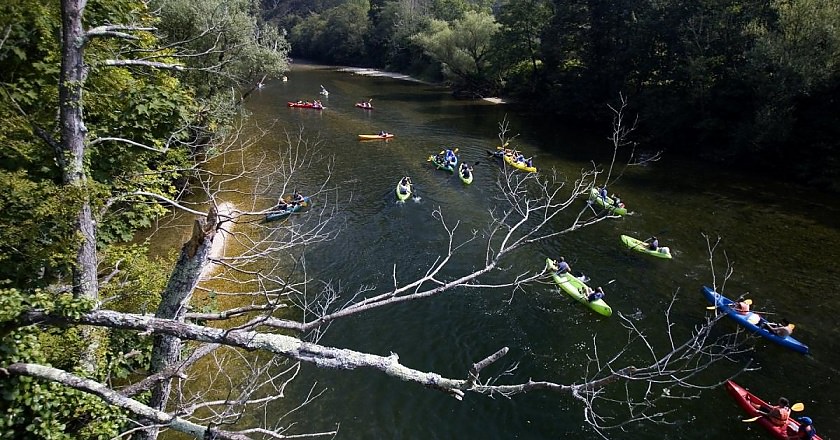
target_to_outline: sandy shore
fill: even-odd
[[[385,77],[427,84],[432,84],[407,75],[393,72],[389,72],[367,68],[341,67],[343,68],[337,68],[337,71],[346,72],[367,76],[380,77]]]
[[[388,72],[375,69],[367,68],[344,67],[340,67],[335,70],[343,72],[347,72],[359,75],[378,77],[384,77],[415,82],[425,84],[432,84],[407,75],[393,72]],[[489,97],[485,98],[481,98],[485,101],[495,104],[505,104],[506,102],[502,98],[494,97]]]

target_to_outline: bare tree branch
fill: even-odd
[[[168,147],[163,149],[159,149],[127,139],[116,137],[100,137],[90,141],[88,145],[93,146],[99,143],[104,142],[112,141],[125,143],[134,146],[148,150],[160,153],[164,153],[168,151]]]
[[[105,25],[103,26],[98,26],[90,29],[85,33],[86,38],[101,37],[110,37],[133,40],[140,39],[132,34],[130,34],[123,31],[134,32],[152,32],[157,29],[153,27],[147,27],[124,25]]]
[[[101,62],[104,66],[119,66],[117,67],[136,66],[147,67],[159,69],[181,71],[187,70],[183,65],[170,63],[158,62],[145,60],[129,59],[108,59]]]

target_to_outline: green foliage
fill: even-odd
[[[253,84],[263,76],[278,77],[288,70],[288,54],[290,47],[284,36],[274,27],[259,22],[255,17],[257,1],[250,0],[211,0],[198,2],[189,0],[160,0],[151,2],[151,7],[159,10],[160,18],[159,28],[164,35],[164,41],[170,44],[178,44],[183,52],[192,55],[182,60],[193,69],[184,76],[185,82],[198,92],[199,98],[208,98],[230,87],[237,87],[247,83]]]
[[[313,14],[305,18],[291,29],[290,38],[296,52],[307,58],[318,60],[329,60],[336,63],[356,64],[365,56],[366,42],[368,35],[368,15],[370,11],[370,0],[350,0],[338,6],[329,9],[319,14]]]
[[[431,0],[431,10],[433,18],[449,22],[453,22],[464,18],[467,12],[482,12],[487,13],[491,12],[491,8],[496,2],[489,0]]]
[[[0,231],[0,279],[8,279],[23,285],[45,285],[57,275],[67,270],[73,262],[75,237],[72,223],[79,200],[72,193],[65,191],[51,181],[32,180],[24,170],[11,172],[0,169],[0,221],[4,226]]]
[[[828,0],[806,0],[780,1],[772,1],[772,8],[779,15],[772,28],[762,23],[756,23],[752,29],[757,39],[755,60],[782,77],[776,79],[776,83],[791,89],[792,93],[809,94],[816,88],[823,87],[831,79],[836,80],[840,70],[840,10],[836,2]]]
[[[117,272],[115,277],[109,280],[101,286],[100,295],[109,309],[123,312],[152,313],[157,309],[160,299],[160,292],[164,290],[169,276],[168,268],[173,266],[177,257],[176,252],[164,258],[150,259],[147,244],[135,244],[130,245],[111,246],[102,258],[101,267],[110,268]]]
[[[468,89],[483,89],[490,81],[490,57],[493,38],[500,26],[495,20],[492,14],[479,12],[467,11],[463,18],[451,23],[439,20],[433,20],[427,30],[415,36],[414,41],[424,48],[428,55],[442,64],[445,75],[457,82],[457,84]]]
[[[106,439],[117,435],[126,420],[124,414],[112,408],[97,397],[68,388],[53,382],[47,382],[28,377],[17,376],[0,382],[0,438],[79,439]],[[13,288],[2,288],[0,292],[0,328],[6,329],[0,336],[0,368],[15,363],[35,363],[72,369],[78,359],[78,355],[87,343],[78,337],[75,327],[43,329],[37,326],[17,327],[14,322],[20,314],[28,310],[40,310],[50,314],[77,318],[93,308],[93,302],[75,299],[71,294],[56,294],[37,289],[27,293]]]
[[[537,92],[538,83],[537,76],[542,65],[541,44],[541,36],[548,25],[553,14],[552,4],[547,0],[510,0],[502,4],[497,18],[500,25],[500,31],[495,35],[493,44],[497,49],[494,62],[499,66],[504,80],[517,89],[516,95],[532,98]]]
[[[0,223],[11,226],[0,231],[0,262],[4,262],[0,275],[27,285],[42,285],[67,276],[77,238],[74,231],[75,207],[79,206],[81,194],[73,194],[60,186],[61,174],[53,147],[35,135],[35,127],[58,142],[55,123],[59,61],[59,5],[54,3],[3,4],[14,30],[0,50],[0,59],[11,68],[0,71],[0,125],[0,169],[2,193],[0,197]],[[101,142],[87,149],[88,195],[97,213],[108,205],[105,218],[97,219],[99,245],[129,240],[137,229],[149,227],[152,220],[164,212],[164,208],[154,204],[139,204],[121,196],[141,190],[174,197],[180,189],[174,183],[186,181],[192,161],[187,143],[200,135],[208,138],[212,134],[184,128],[201,126],[192,116],[200,111],[192,90],[166,70],[138,71],[126,68],[103,67],[103,60],[117,57],[126,48],[116,39],[93,39],[87,48],[86,61],[91,67],[85,86],[85,123],[91,140],[101,136],[127,139],[166,152],[162,153],[115,141]],[[147,25],[155,22],[143,2],[132,0],[89,3],[85,17],[90,26],[117,21]],[[140,33],[139,40],[130,43],[131,48],[163,61],[172,61],[167,52],[157,50],[158,42],[152,35]],[[202,122],[220,126],[227,122],[218,117],[230,118],[229,113],[202,114]]]
[[[425,29],[431,18],[423,14],[409,3],[400,1],[385,1],[382,5],[372,6],[371,15],[371,31],[368,36],[366,52],[370,61],[376,66],[411,73],[418,75],[422,72],[429,70],[431,66],[435,66],[434,62],[424,55],[421,47],[411,41],[411,37]],[[440,80],[436,76],[433,80]]]

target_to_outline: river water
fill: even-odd
[[[748,290],[756,309],[786,317],[797,324],[794,336],[811,346],[812,356],[803,356],[758,339],[753,353],[710,368],[699,381],[710,384],[724,379],[749,359],[758,370],[742,374],[735,380],[768,400],[785,394],[792,402],[803,402],[823,438],[840,438],[840,423],[831,415],[837,400],[840,353],[837,286],[840,282],[840,205],[834,197],[771,179],[718,170],[711,165],[672,158],[665,150],[663,159],[644,166],[628,167],[610,189],[621,194],[635,215],[613,220],[538,245],[503,263],[515,270],[540,269],[546,256],[563,256],[606,290],[609,304],[646,331],[659,351],[665,348],[663,313],[675,292],[679,295],[672,312],[675,334],[685,335],[709,313],[699,287],[713,283],[705,235],[720,239],[715,262],[719,281],[728,258],[735,270],[725,289],[731,296]],[[250,99],[251,123],[273,129],[254,149],[271,149],[302,128],[306,137],[317,140],[336,159],[330,183],[339,188],[338,239],[308,248],[306,256],[310,276],[339,283],[346,298],[362,286],[389,287],[395,262],[401,282],[418,275],[446,250],[446,236],[431,211],[439,207],[448,221],[460,221],[459,237],[486,226],[494,200],[499,165],[487,159],[486,151],[495,148],[499,123],[506,119],[520,149],[535,157],[535,166],[574,178],[582,168],[608,165],[612,152],[609,126],[590,134],[504,104],[454,100],[444,88],[413,81],[358,75],[327,67],[295,65],[286,82],[270,82]],[[617,317],[603,318],[558,292],[552,284],[535,284],[524,291],[460,290],[334,322],[320,343],[383,355],[397,353],[405,366],[463,378],[471,364],[506,346],[510,354],[484,374],[500,373],[504,366],[519,364],[513,375],[500,378],[500,383],[516,383],[530,379],[569,383],[581,382],[595,339],[600,357],[609,357],[624,346],[628,336]],[[339,439],[484,439],[596,437],[583,421],[583,405],[569,397],[540,391],[508,398],[468,395],[460,402],[440,392],[388,378],[378,372],[321,370],[306,365],[288,398],[302,398],[313,382],[327,392],[304,409],[293,432],[323,431],[339,426]],[[611,439],[652,439],[769,438],[758,425],[741,423],[744,415],[722,388],[704,391],[699,399],[673,401],[670,425],[633,424],[607,432]],[[461,159],[476,163],[474,184],[465,187],[455,176],[434,169],[424,160],[442,145],[458,146]],[[654,235],[675,254],[672,261],[656,259],[621,248],[620,234],[646,238]],[[482,246],[466,246],[443,278],[471,270],[484,258]],[[395,203],[394,186],[402,175],[411,175],[420,195],[420,202]],[[327,171],[315,168],[295,183],[304,194],[324,178]],[[285,101],[322,98],[326,110],[288,108]],[[390,142],[358,142],[357,133],[396,132]],[[644,347],[635,346],[618,365],[640,364],[647,359]],[[371,98],[375,110],[356,109],[353,103]],[[735,331],[735,325],[725,320],[716,329],[721,333]],[[331,92],[327,98],[317,96],[321,85]]]

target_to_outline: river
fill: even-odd
[[[546,256],[563,256],[597,283],[605,286],[608,303],[646,332],[659,350],[665,348],[663,312],[676,291],[678,298],[672,312],[675,333],[685,335],[709,313],[699,287],[713,283],[705,235],[721,239],[715,256],[717,276],[722,277],[727,258],[735,270],[725,289],[730,294],[748,291],[756,309],[783,316],[798,324],[794,336],[811,346],[812,355],[804,356],[758,339],[753,353],[707,369],[699,382],[721,381],[749,359],[757,370],[744,373],[735,380],[768,400],[782,395],[803,404],[824,439],[840,432],[840,423],[832,415],[840,387],[834,384],[840,363],[837,287],[840,283],[840,204],[835,197],[762,176],[750,176],[672,157],[665,151],[662,159],[644,166],[627,167],[609,189],[620,193],[635,215],[608,221],[533,247],[504,263],[515,270],[539,269]],[[307,249],[309,276],[339,282],[346,297],[362,286],[389,287],[395,262],[402,282],[419,274],[446,250],[446,236],[431,212],[439,206],[448,221],[459,220],[461,237],[488,223],[488,210],[494,206],[499,165],[487,158],[486,151],[498,144],[499,123],[506,119],[520,149],[532,155],[543,174],[552,169],[572,178],[583,168],[608,165],[612,153],[611,126],[593,134],[502,104],[454,100],[444,88],[413,81],[359,75],[327,67],[295,65],[286,82],[271,82],[252,96],[248,104],[252,123],[273,129],[254,149],[271,149],[300,128],[336,159],[330,182],[339,189],[341,232],[335,240]],[[383,355],[396,352],[405,366],[462,378],[471,364],[507,345],[511,352],[488,375],[517,362],[514,374],[500,378],[500,384],[536,379],[570,384],[581,380],[595,339],[600,357],[608,357],[623,347],[628,335],[616,316],[603,319],[547,284],[535,284],[524,291],[460,290],[334,322],[320,343]],[[301,399],[313,382],[327,391],[298,414],[294,433],[329,430],[338,425],[340,439],[484,439],[596,437],[583,420],[584,406],[568,396],[539,391],[511,398],[468,395],[463,401],[371,371],[334,371],[306,366],[288,396]],[[636,422],[607,434],[614,439],[651,439],[770,438],[758,425],[740,422],[745,416],[722,388],[704,391],[699,399],[673,400],[670,426]],[[455,176],[434,169],[424,160],[442,145],[458,145],[461,159],[476,163],[474,184],[465,187]],[[654,235],[674,252],[674,260],[659,260],[621,248],[620,234],[646,238]],[[483,259],[482,246],[467,246],[446,272],[452,274],[467,272]],[[411,175],[421,196],[419,202],[394,203],[394,186],[402,175]],[[313,169],[296,184],[303,193],[323,179],[326,170]],[[288,108],[285,101],[322,98],[326,110]],[[392,131],[397,136],[389,142],[358,142],[356,134]],[[637,345],[618,366],[643,363],[646,349]],[[372,99],[374,111],[355,108],[354,102]],[[735,331],[735,325],[727,320],[718,325],[718,333]],[[318,97],[321,84],[330,92],[329,97]]]

